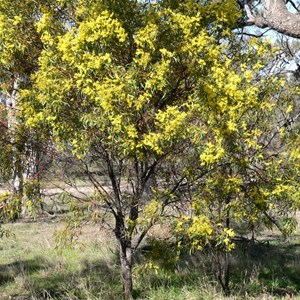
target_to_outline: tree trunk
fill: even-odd
[[[230,296],[230,289],[229,285],[230,281],[230,266],[229,253],[226,252],[224,255],[225,255],[224,260],[224,292],[225,296]]]
[[[15,194],[21,195],[23,192],[23,176],[21,159],[18,147],[17,146],[16,136],[17,118],[16,114],[17,106],[17,97],[20,81],[19,77],[14,80],[12,91],[6,95],[7,122],[8,126],[9,135],[10,141],[12,145],[12,183],[14,195]]]
[[[115,229],[115,234],[118,244],[119,255],[121,270],[121,277],[123,285],[125,300],[133,300],[132,291],[133,291],[132,276],[132,246],[131,237],[125,225],[124,220],[124,216],[120,210],[115,216],[116,217],[115,222],[116,220]]]
[[[230,289],[229,285],[230,279],[230,267],[229,254],[227,253],[222,253],[218,248],[215,253],[215,260],[217,275],[216,273],[216,278],[220,284],[222,288],[223,292],[225,296],[229,296],[230,294]]]
[[[125,239],[121,239],[120,241],[119,239],[119,255],[121,267],[121,274],[124,291],[125,299],[128,300],[132,300],[133,298],[132,293],[133,289],[132,278],[132,252],[131,243],[129,240]]]
[[[7,115],[7,122],[10,142],[12,146],[11,160],[12,166],[12,193],[20,199],[20,206],[16,212],[16,216],[20,214],[23,216],[27,215],[26,203],[28,199],[25,194],[25,189],[26,181],[35,180],[39,179],[35,177],[38,173],[38,161],[39,155],[36,146],[35,147],[30,133],[24,131],[18,115],[19,103],[18,95],[21,81],[22,78],[16,77],[13,83],[12,90],[8,93],[5,96]],[[39,184],[35,184],[36,190],[30,189],[31,191],[30,199],[35,201],[34,196],[39,197],[40,187],[39,189]]]
[[[23,165],[23,170],[24,190],[22,194],[22,207],[21,216],[24,217],[31,213],[27,211],[27,201],[30,200],[33,204],[35,206],[35,210],[43,210],[40,202],[41,196],[40,192],[39,169],[39,153],[34,148],[30,139],[25,145],[25,149]]]

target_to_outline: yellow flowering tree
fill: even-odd
[[[175,209],[180,202],[184,209],[175,230],[184,235],[191,241],[192,246],[201,249],[209,243],[225,251],[232,249],[233,232],[230,222],[231,218],[273,218],[269,210],[278,211],[282,196],[286,197],[282,203],[294,203],[290,197],[297,189],[292,174],[281,172],[284,165],[280,157],[288,156],[287,151],[277,151],[284,142],[283,124],[279,123],[281,107],[290,109],[288,104],[280,100],[281,80],[267,73],[273,50],[269,44],[251,39],[243,50],[231,32],[241,15],[235,0],[217,1],[118,1],[58,0],[49,5],[40,7],[34,22],[34,31],[42,45],[38,57],[38,67],[30,76],[30,86],[21,88],[18,93],[26,119],[26,125],[33,129],[48,128],[49,136],[60,148],[71,150],[74,156],[83,162],[88,179],[93,183],[96,194],[91,200],[94,208],[108,210],[114,218],[113,230],[119,247],[122,280],[126,299],[132,299],[132,256],[150,228],[169,209]],[[95,174],[86,158],[92,161],[93,166],[103,166],[111,184],[109,192]],[[20,22],[17,14],[12,22]]]
[[[200,125],[206,128],[205,133],[200,135],[195,128],[193,146],[198,156],[198,161],[186,168],[187,181],[193,183],[193,188],[190,192],[192,214],[188,216],[184,214],[176,221],[175,232],[190,247],[201,250],[205,246],[216,252],[217,264],[220,264],[220,255],[225,259],[225,268],[217,268],[217,276],[225,292],[229,294],[229,260],[228,253],[234,246],[235,228],[243,225],[248,233],[252,232],[252,239],[256,230],[262,225],[270,227],[276,226],[286,237],[295,230],[295,214],[299,204],[299,179],[298,175],[299,157],[295,154],[296,142],[294,136],[297,130],[293,121],[295,115],[294,104],[296,93],[285,84],[285,79],[274,72],[277,49],[266,40],[250,39],[242,43],[233,36],[229,39],[237,52],[233,58],[225,49],[226,56],[219,61],[220,65],[214,67],[214,72],[210,78],[206,78],[203,87],[206,106],[201,108]],[[184,247],[181,241],[179,247]],[[199,174],[206,175],[199,178]]]

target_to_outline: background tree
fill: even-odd
[[[14,215],[16,218],[20,213],[24,215],[34,208],[40,206],[40,185],[39,180],[42,172],[43,172],[41,163],[47,151],[47,145],[51,144],[51,137],[44,135],[45,131],[41,127],[32,129],[26,126],[24,116],[22,109],[23,101],[20,91],[24,89],[30,90],[32,86],[31,76],[38,70],[38,60],[43,47],[43,43],[40,35],[36,27],[36,25],[45,7],[52,7],[56,12],[57,19],[62,18],[63,13],[58,10],[59,4],[54,1],[32,1],[28,0],[21,3],[18,1],[2,1],[0,5],[0,78],[1,99],[5,104],[6,111],[4,114],[3,124],[5,124],[5,136],[10,146],[10,162],[8,165],[11,170],[11,178],[5,183],[10,183],[5,187],[10,189],[11,193],[6,195],[6,204],[15,203],[17,206]]]
[[[20,198],[21,200],[19,207],[23,207],[23,212],[25,212],[26,203],[21,204],[24,193],[25,184],[29,184],[28,180],[34,179],[37,173],[38,157],[38,153],[34,146],[35,133],[25,129],[20,108],[20,100],[19,91],[25,87],[30,87],[30,75],[37,70],[37,61],[41,48],[41,44],[35,29],[34,24],[37,18],[36,4],[31,1],[26,1],[21,4],[16,1],[8,2],[3,0],[0,5],[0,50],[1,60],[0,65],[1,83],[1,96],[6,105],[5,121],[5,133],[7,141],[10,146],[10,155],[11,163],[8,165],[12,168],[11,181],[13,188],[12,194],[12,199]]]

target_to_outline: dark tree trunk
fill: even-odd
[[[230,285],[229,287],[230,279],[230,255],[226,250],[224,253],[224,249],[220,250],[221,249],[216,249],[215,255],[217,272],[217,279],[219,282],[222,288],[223,292],[225,296],[229,296],[231,291],[230,290]],[[225,200],[226,207],[228,207],[226,211],[225,212],[225,228],[229,229],[230,227],[230,210],[229,206],[230,202],[230,197],[227,197]],[[221,200],[219,203],[219,208],[218,212],[219,216],[219,222],[222,222],[223,216],[222,208],[223,204]],[[230,175],[232,175],[231,169],[230,171]]]
[[[125,226],[123,214],[119,212],[116,216],[116,220],[115,235],[118,243],[119,251],[119,255],[121,270],[121,277],[123,285],[125,300],[133,300],[132,291],[133,291],[132,274],[132,248],[131,237],[128,231]]]
[[[230,260],[229,253],[227,252],[225,252],[224,263],[224,292],[226,296],[229,296],[230,294],[230,289],[229,285],[230,281]],[[229,206],[230,202],[230,197],[228,197],[225,202],[227,207],[228,207],[226,214],[226,228],[229,229],[230,229],[230,210]],[[230,175],[232,173],[230,169]]]
[[[119,241],[119,255],[121,267],[121,274],[124,292],[125,299],[128,300],[132,300],[133,298],[132,293],[133,289],[132,278],[132,252],[131,243],[128,241],[121,241],[123,240]]]
[[[217,275],[217,279],[219,282],[222,288],[223,292],[225,296],[229,296],[231,291],[229,286],[230,280],[230,266],[229,253],[226,252],[222,254],[220,250],[216,250],[216,259]]]
[[[229,253],[226,252],[224,255],[225,255],[224,260],[224,292],[225,296],[229,296],[231,291],[230,290],[229,284],[230,282],[230,266]]]

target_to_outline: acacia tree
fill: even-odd
[[[299,165],[299,158],[295,152],[295,142],[291,148],[293,137],[297,130],[293,121],[299,112],[296,104],[297,94],[288,87],[282,74],[275,75],[274,68],[277,64],[277,50],[264,40],[250,39],[241,44],[234,35],[230,41],[234,45],[235,53],[226,53],[224,60],[228,62],[215,74],[205,80],[208,100],[205,112],[199,119],[207,124],[205,135],[194,144],[200,159],[194,161],[193,166],[188,168],[187,180],[193,183],[193,188],[190,192],[192,211],[191,215],[183,214],[176,222],[175,234],[189,246],[195,249],[202,249],[206,244],[215,254],[217,267],[216,274],[225,292],[229,294],[229,262],[228,251],[234,248],[235,226],[243,224],[248,232],[253,232],[262,225],[275,226],[287,237],[295,228],[295,213],[299,203],[299,181],[297,173]],[[225,260],[225,268],[219,268],[222,256]],[[205,170],[210,170],[202,177],[196,177]],[[212,99],[217,100],[218,105]]]
[[[193,240],[193,245],[201,248],[206,242],[218,239],[223,248],[230,249],[233,234],[227,221],[229,207],[236,203],[237,211],[245,217],[247,208],[253,216],[264,189],[248,189],[257,170],[250,171],[253,164],[259,168],[267,154],[268,169],[275,168],[279,161],[273,162],[271,153],[264,154],[262,143],[267,143],[271,138],[273,127],[264,134],[266,118],[274,115],[273,95],[278,93],[278,81],[272,76],[261,76],[266,67],[262,60],[272,48],[254,40],[249,43],[249,51],[239,51],[231,38],[231,31],[241,15],[235,1],[230,0],[219,3],[215,1],[159,1],[152,3],[137,1],[77,1],[59,0],[56,5],[43,7],[35,26],[43,44],[37,72],[32,77],[32,88],[22,90],[19,94],[22,100],[22,109],[26,116],[26,124],[32,128],[43,126],[49,130],[49,134],[61,149],[66,148],[72,151],[75,157],[82,159],[89,154],[97,164],[104,164],[110,182],[111,192],[107,190],[86,164],[86,173],[97,193],[92,199],[94,206],[110,211],[114,220],[113,230],[118,244],[122,279],[126,299],[132,299],[132,256],[149,229],[165,211],[166,206],[174,206],[174,203],[191,201],[192,218],[184,217],[177,227],[179,232],[186,227],[188,236]],[[57,11],[64,11],[65,18],[56,18]],[[238,202],[233,201],[233,195],[240,194]],[[264,202],[268,209],[270,204],[267,197]],[[213,212],[219,206],[219,215]],[[281,178],[274,176],[273,181]]]

